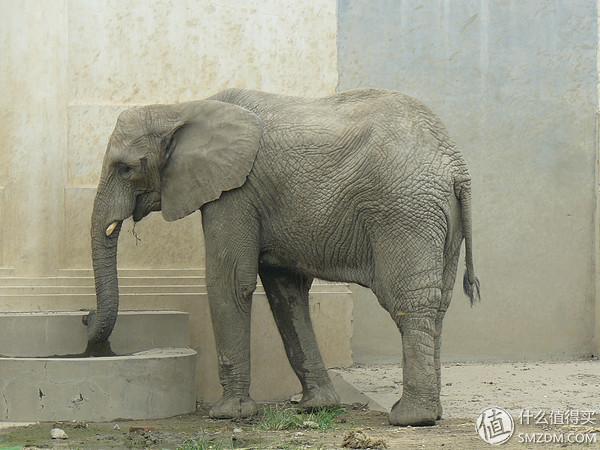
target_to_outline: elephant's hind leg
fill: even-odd
[[[315,408],[335,405],[339,403],[339,399],[333,387],[323,362],[313,330],[309,309],[309,290],[312,283],[312,278],[283,269],[260,265],[259,272],[264,287],[291,366],[298,377],[303,389],[303,396],[299,406],[306,408]]]
[[[394,425],[411,426],[433,425],[438,416],[439,394],[438,381],[435,363],[435,325],[437,309],[425,308],[401,312],[405,314],[397,318],[396,322],[402,335],[403,357],[403,393],[399,401],[394,405],[390,414],[390,423]],[[406,295],[404,298],[424,303],[439,304],[441,297],[441,290],[437,288],[426,288]]]
[[[436,321],[442,297],[443,242],[439,245],[415,237],[410,244],[387,250],[381,261],[387,263],[384,267],[393,267],[395,270],[377,274],[378,280],[374,290],[380,302],[388,311],[396,323],[402,336],[403,358],[403,388],[402,397],[392,408],[389,418],[391,424],[405,426],[434,425],[438,416],[439,398],[439,389],[435,358],[436,338]]]

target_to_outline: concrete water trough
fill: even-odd
[[[87,312],[67,312],[0,313],[0,421],[51,421],[68,420],[107,421],[117,419],[139,419],[160,418],[193,412],[196,406],[195,378],[196,352],[189,348],[188,314],[176,311],[121,311],[109,344],[116,356],[98,357],[85,357],[86,345],[86,328],[82,321]]]

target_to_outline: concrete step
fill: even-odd
[[[94,289],[85,287],[36,286],[24,287],[0,287],[0,304],[3,310],[15,311],[14,307],[27,302],[39,306],[39,310],[43,310],[47,305],[58,304],[64,304],[64,302],[79,302],[82,308],[89,304],[95,303],[96,297]],[[154,302],[162,299],[166,302],[176,297],[191,298],[196,298],[200,295],[206,295],[206,286],[120,286],[120,298],[137,302],[149,301]],[[311,289],[311,295],[322,294],[349,294],[350,292],[346,285],[338,284],[315,284]],[[259,284],[254,294],[264,295],[264,288]]]
[[[8,312],[50,311],[87,310],[96,309],[96,294],[46,294],[36,295],[0,295],[0,303],[2,310]],[[183,304],[194,304],[207,294],[193,293],[164,293],[162,294],[124,294],[120,296],[120,308],[137,309],[149,308],[176,307]]]
[[[74,304],[81,305],[81,308],[88,308],[96,304],[96,297],[95,293],[83,294],[64,294],[28,294],[6,295],[0,295],[0,303],[3,311],[24,311],[31,310],[35,307],[37,311],[50,310],[62,310],[63,308],[57,305],[70,304]],[[120,299],[142,304],[149,302],[163,301],[166,306],[168,302],[176,297],[181,297],[193,299],[206,294],[192,293],[163,293],[153,294],[145,293],[139,294],[135,293],[121,294]],[[21,307],[18,305],[24,305],[27,307]]]
[[[94,286],[94,280],[92,275],[83,277],[68,277],[64,276],[54,277],[0,277],[0,287],[5,286],[17,287],[30,286]],[[148,277],[148,276],[141,277],[119,276],[119,286],[153,286],[157,285],[164,286],[205,286],[205,281],[204,277],[194,276],[175,276],[171,277],[165,276]]]
[[[0,355],[12,357],[46,357],[56,355],[74,355],[84,353],[87,343],[87,329],[81,318],[88,313],[79,311],[55,312],[44,312],[0,313]],[[120,311],[114,330],[110,338],[111,348],[116,354],[128,354],[153,348],[174,347],[189,347],[189,334],[188,313],[168,310],[162,311],[152,311]]]
[[[93,285],[79,286],[61,285],[51,286],[40,286],[30,285],[28,286],[0,286],[0,297],[8,295],[25,295],[70,294],[95,294],[95,288]],[[199,285],[126,285],[120,284],[119,289],[121,294],[162,294],[171,293],[175,294],[184,293],[202,293],[206,292],[206,287]]]
[[[34,290],[30,293],[24,293],[0,294],[1,311],[11,312],[32,311],[48,311],[82,310],[96,309],[96,296],[92,288],[85,293],[36,293],[44,290]],[[145,292],[135,292],[135,288],[123,288],[120,297],[120,307],[124,309],[161,308],[168,306],[187,309],[205,301],[207,296],[205,287],[200,287],[192,292],[156,292],[156,286],[151,286],[147,289],[141,288]],[[345,284],[314,284],[311,290],[311,298],[319,302],[329,298],[346,298],[351,299],[351,292]],[[262,286],[258,286],[254,296],[265,297]]]
[[[186,269],[141,269],[119,268],[118,271],[120,277],[203,277],[206,272],[202,269],[194,269],[190,268]],[[93,270],[91,269],[62,269],[58,270],[58,276],[75,277],[93,277]]]
[[[0,267],[0,277],[9,276],[13,275],[14,271],[14,268]]]
[[[64,293],[68,295],[77,294],[94,294],[94,277],[41,277],[37,278],[15,277],[0,277],[0,296],[23,295],[42,295],[60,293]],[[126,294],[163,293],[206,293],[206,283],[204,277],[119,277],[119,287],[122,293]],[[342,283],[334,283],[315,279],[310,292],[345,293],[349,292],[347,285]],[[261,282],[257,282],[257,292],[264,292]]]

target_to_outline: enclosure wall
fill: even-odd
[[[488,360],[587,357],[600,349],[600,307],[595,300],[599,277],[597,201],[597,4],[589,0],[372,0],[261,1],[227,0],[91,1],[79,0],[0,0],[0,310],[77,309],[94,306],[89,239],[91,207],[107,141],[119,112],[131,106],[161,102],[170,103],[203,98],[229,86],[314,97],[358,87],[379,87],[399,90],[422,100],[441,116],[468,163],[472,174],[475,265],[482,284],[482,302],[470,309],[458,281],[445,325],[443,357],[447,360]],[[138,280],[121,300],[124,308],[182,309],[191,312],[192,344],[199,354],[199,385],[201,399],[218,397],[214,343],[203,282],[204,256],[199,213],[169,224],[155,213],[135,226],[126,221],[119,245],[120,272]],[[354,306],[345,286],[316,285],[311,299],[319,338],[329,365],[351,364],[350,334],[356,362],[400,362],[400,336],[391,319],[366,289],[354,287]],[[263,294],[259,292],[254,313],[254,388],[260,398],[280,398],[299,387],[288,365]],[[161,276],[178,287],[152,287]],[[73,289],[78,282],[90,289]]]

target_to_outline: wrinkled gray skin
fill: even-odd
[[[214,418],[248,417],[258,410],[250,395],[250,301],[259,275],[264,286],[290,362],[303,387],[303,407],[329,406],[338,402],[315,340],[308,307],[308,294],[313,278],[357,283],[371,288],[401,330],[403,350],[403,395],[389,414],[392,425],[428,425],[441,417],[440,392],[440,351],[442,320],[449,305],[463,236],[466,244],[465,292],[473,302],[479,298],[479,285],[474,273],[471,252],[470,178],[465,163],[437,117],[416,100],[395,92],[376,90],[356,90],[321,99],[305,99],[245,90],[226,90],[206,100],[173,105],[155,105],[127,110],[119,116],[106,153],[92,217],[92,246],[98,306],[88,325],[90,345],[107,341],[115,322],[118,306],[116,259],[117,241],[121,222],[132,215],[136,222],[152,211],[161,210],[165,220],[173,221],[200,209],[205,237],[208,292],[217,345],[223,397],[210,411]],[[116,229],[107,237],[107,227],[116,221]]]

